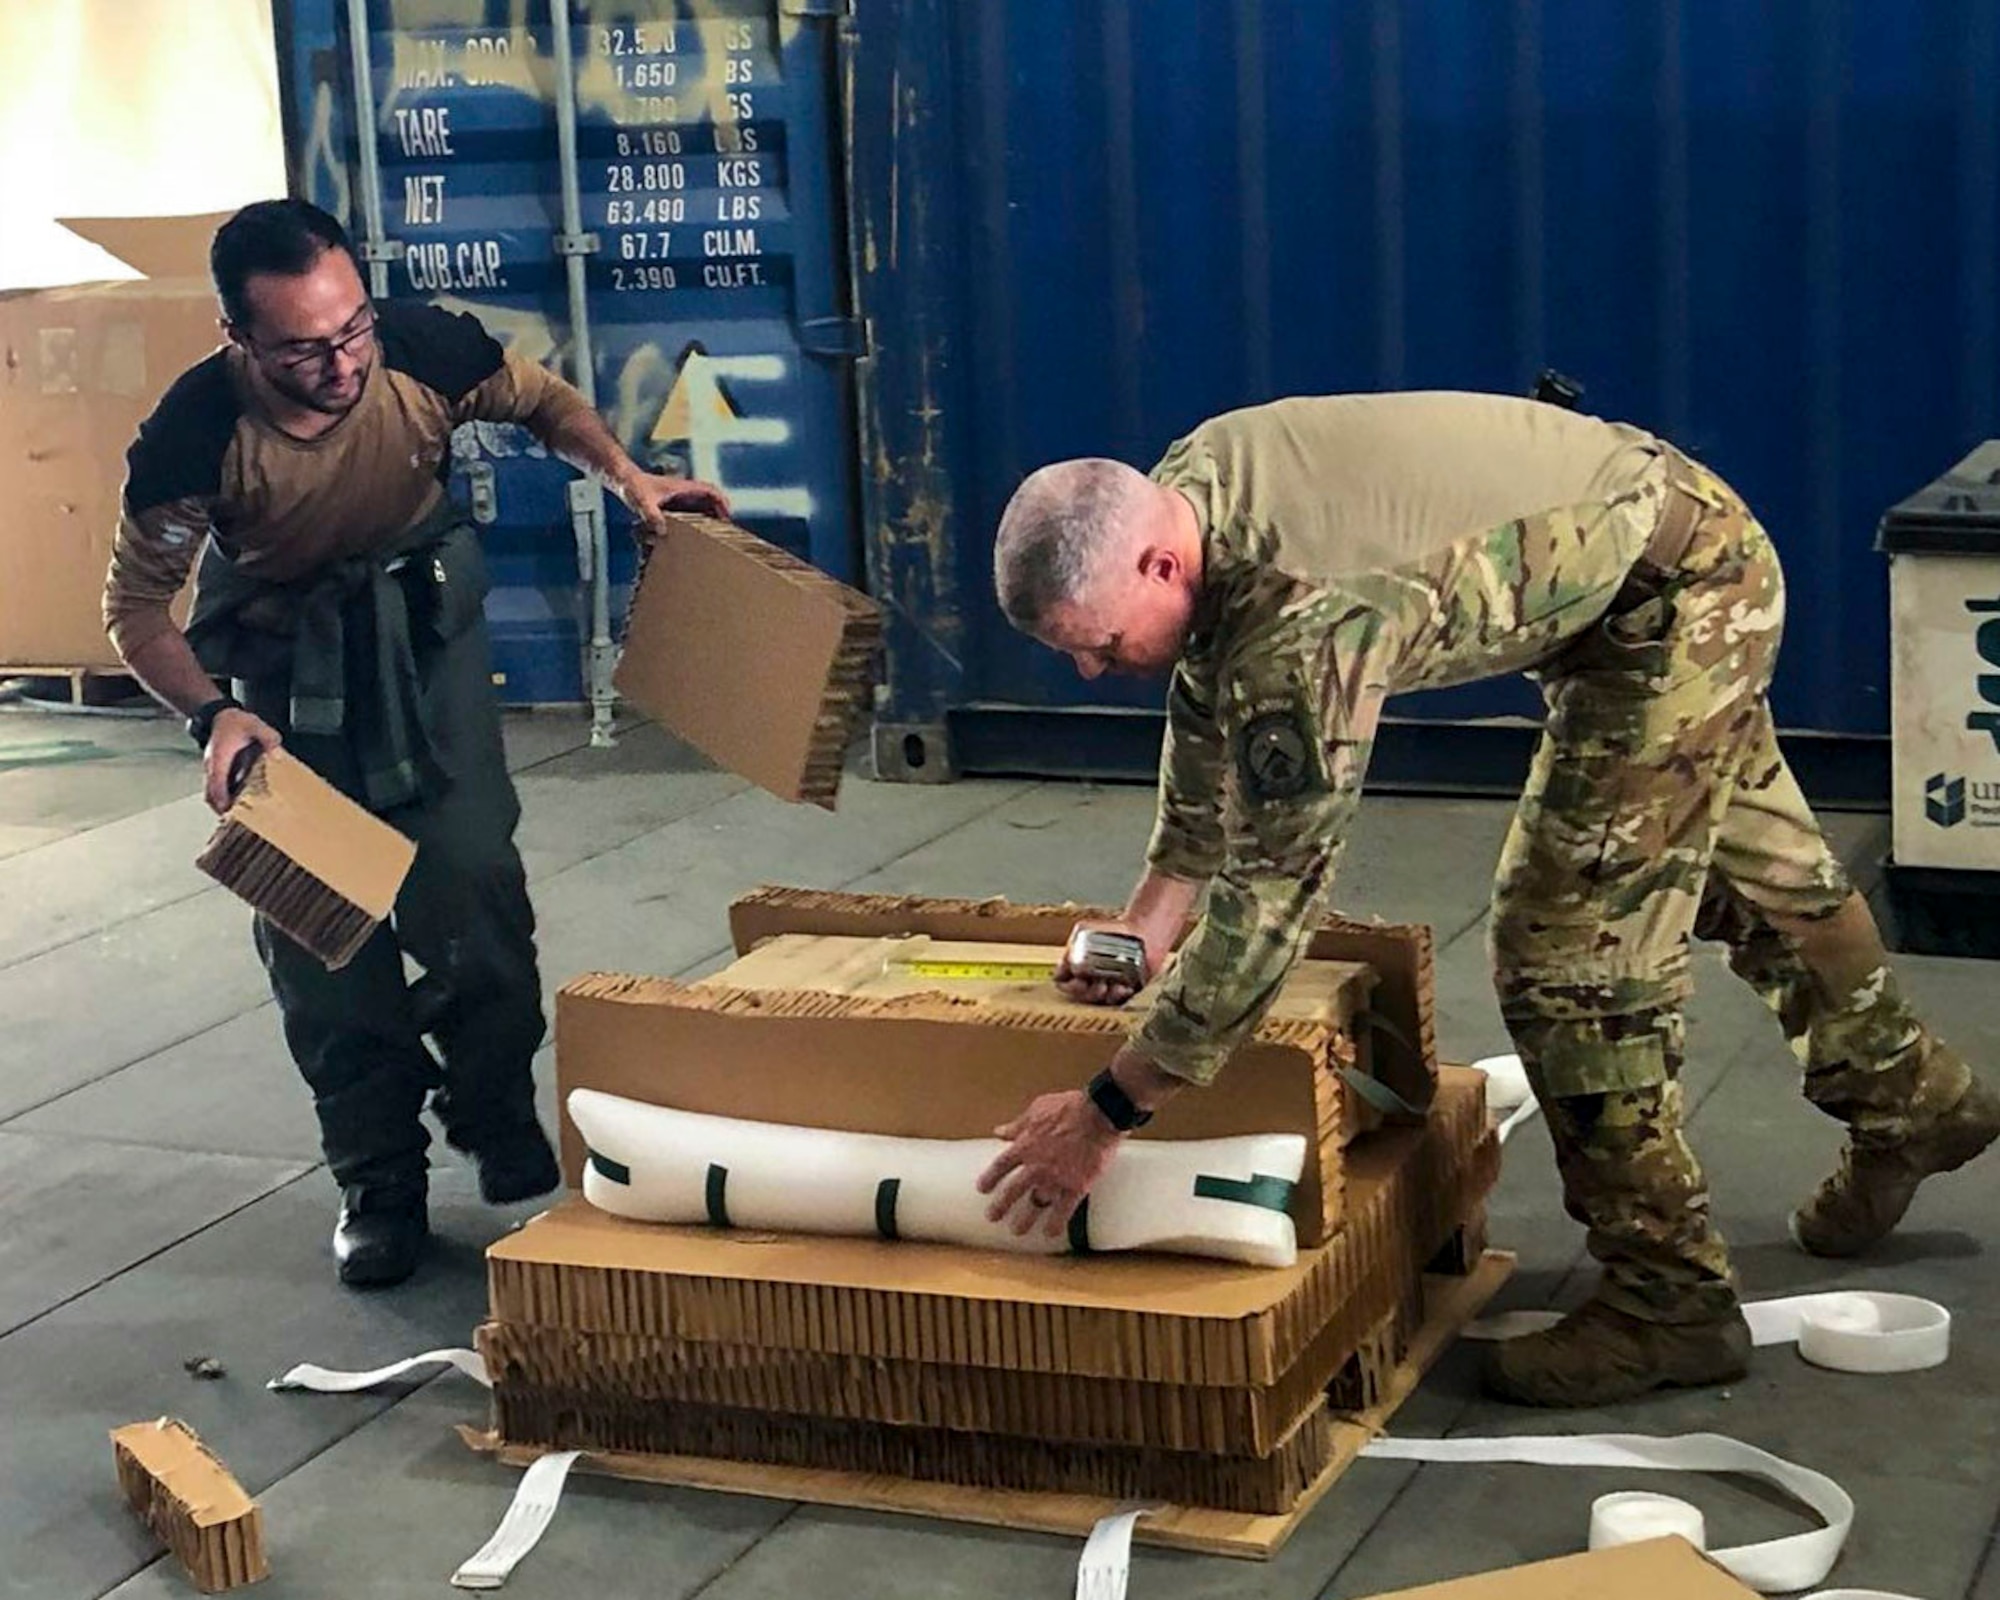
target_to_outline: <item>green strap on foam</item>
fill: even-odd
[[[602,1177],[611,1182],[629,1186],[631,1182],[631,1171],[629,1167],[614,1160],[593,1149],[587,1152],[588,1162]]]
[[[726,1191],[729,1169],[717,1164],[710,1164],[707,1170],[705,1196],[709,1225],[719,1228],[730,1228],[732,1224],[728,1214],[726,1202]]]
[[[1413,1105],[1382,1081],[1350,1067],[1339,1067],[1337,1072],[1343,1083],[1360,1098],[1374,1109],[1386,1115],[1404,1115],[1424,1117],[1424,1109]]]
[[[900,1238],[896,1220],[896,1211],[900,1188],[900,1179],[888,1178],[878,1182],[875,1197],[875,1223],[878,1234],[882,1239],[894,1241]]]
[[[1208,1198],[1258,1206],[1280,1212],[1288,1211],[1296,1186],[1295,1182],[1268,1174],[1255,1174],[1248,1180],[1229,1179],[1208,1175],[1196,1176],[1192,1191],[1196,1198]]]
[[[1067,1236],[1070,1249],[1079,1256],[1094,1253],[1089,1236],[1088,1216],[1090,1199],[1086,1195],[1078,1204],[1070,1217],[1067,1227]]]

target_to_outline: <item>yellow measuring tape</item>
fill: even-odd
[[[899,968],[917,976],[935,979],[1009,981],[1053,981],[1055,965],[1030,962],[930,959],[917,958],[893,963]]]

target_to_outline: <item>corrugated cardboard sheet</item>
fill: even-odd
[[[881,636],[881,613],[873,601],[756,536],[725,522],[698,516],[674,516],[644,559],[613,684],[628,701],[723,766],[784,799],[833,808],[845,754],[871,699]]]
[[[1503,1570],[1439,1584],[1374,1596],[1371,1600],[1750,1600],[1755,1593],[1713,1564],[1684,1539],[1668,1537]]]
[[[1059,947],[1029,943],[941,940],[922,934],[873,937],[832,934],[781,934],[767,939],[719,973],[698,980],[696,985],[765,991],[813,990],[874,999],[906,998],[919,993],[943,992],[997,1011],[1104,1015],[1104,1008],[1069,999],[1053,983]],[[1366,964],[1306,958],[1294,964],[1267,1013],[1270,1020],[1322,1023],[1351,1036],[1366,1011],[1375,980]],[[1036,969],[1032,978],[954,970],[983,963]],[[1128,1002],[1124,1014],[1129,1019],[1152,1000],[1160,980],[1156,979]],[[1357,1058],[1365,1064],[1365,1033],[1355,1039]]]
[[[1388,1129],[1355,1146],[1356,1171],[1370,1202],[1331,1244],[1303,1251],[1295,1268],[1274,1270],[1164,1256],[1031,1257],[905,1242],[744,1234],[626,1222],[572,1199],[495,1243],[488,1252],[492,1318],[511,1324],[888,1360],[1203,1386],[1274,1385],[1283,1378],[1372,1274],[1412,1259],[1420,1268],[1489,1185],[1497,1163],[1485,1126],[1483,1075],[1449,1069],[1427,1129]],[[1403,1165],[1409,1181],[1388,1180]]]
[[[739,956],[778,934],[927,935],[939,939],[1062,945],[1076,919],[1114,917],[1115,911],[1101,907],[1013,904],[1004,899],[968,900],[861,894],[769,885],[738,900],[730,910],[731,933]],[[1434,945],[1430,927],[1366,922],[1334,916],[1315,933],[1306,952],[1310,958],[1366,964],[1377,974],[1370,1005],[1376,1027],[1369,1070],[1413,1106],[1426,1107],[1435,1088]]]
[[[732,1338],[698,1309],[713,1290],[690,1280],[659,1283],[650,1298],[669,1319],[684,1313],[702,1332],[632,1331],[636,1296],[580,1305],[581,1280],[540,1259],[560,1253],[533,1237],[540,1222],[491,1250],[495,1320],[480,1331],[480,1345],[500,1395],[533,1389],[580,1399],[617,1398],[634,1416],[665,1412],[683,1403],[1176,1451],[1267,1455],[1336,1380],[1349,1409],[1373,1403],[1373,1380],[1400,1357],[1421,1314],[1420,1273],[1484,1193],[1495,1171],[1477,1074],[1454,1074],[1443,1088],[1429,1129],[1392,1129],[1357,1146],[1350,1228],[1290,1275],[1250,1272],[1249,1289],[1208,1320],[1196,1312],[1202,1282],[1219,1276],[1215,1265],[1146,1257],[1103,1326],[1115,1350],[1136,1349],[1156,1369],[1166,1351],[1199,1364],[1205,1347],[1263,1315],[1270,1335],[1305,1340],[1269,1381],[1077,1375],[1106,1365],[1088,1346],[1056,1352],[1054,1367],[885,1353],[915,1322],[956,1321],[951,1311],[913,1319],[874,1291],[883,1322],[858,1340],[824,1343],[829,1307],[817,1324],[771,1317],[780,1291],[768,1284],[747,1309],[765,1314]],[[1165,1336],[1171,1321],[1146,1300],[1151,1293],[1191,1308],[1176,1320],[1220,1323],[1192,1338]],[[632,1236],[635,1253],[663,1232],[727,1243],[705,1230],[668,1230],[604,1219]],[[1045,1294],[1048,1282],[1079,1281],[1073,1271],[1030,1274],[1021,1294]],[[772,1247],[746,1241],[738,1254],[752,1271]],[[981,1275],[1000,1273],[1015,1257],[978,1258]],[[985,1319],[1021,1317],[1020,1309],[988,1305]],[[1009,1348],[996,1337],[983,1347],[990,1357]],[[1090,1272],[1119,1262],[1067,1263]]]
[[[695,987],[781,992],[807,990],[883,1000],[938,994],[975,1003],[988,1013],[1016,1013],[1026,1019],[1076,1017],[1102,1028],[1115,1013],[1068,998],[1052,982],[1059,948],[1029,943],[939,940],[923,934],[871,937],[830,934],[781,934],[768,939],[721,972],[696,981]],[[1266,1017],[1265,1037],[1279,1037],[1278,1023],[1317,1025],[1331,1029],[1338,1040],[1330,1058],[1336,1066],[1367,1076],[1372,1070],[1372,1029],[1363,1024],[1375,978],[1365,964],[1308,957],[1294,965]],[[1337,1095],[1338,1127],[1318,1129],[1320,1141],[1344,1146],[1383,1122],[1382,1114],[1343,1082],[1327,1086]],[[1035,979],[978,977],[950,971],[941,976],[922,968],[994,962],[1044,968]],[[1156,991],[1157,978],[1122,1011],[1125,1028]]]
[[[876,1474],[775,1466],[712,1458],[592,1450],[578,1464],[579,1470],[626,1479],[869,1511],[926,1516],[985,1526],[1050,1533],[1081,1539],[1103,1518],[1129,1508],[1129,1501],[1118,1497],[965,1487]],[[1284,1513],[1256,1514],[1160,1504],[1134,1530],[1137,1543],[1261,1561],[1273,1557],[1415,1390],[1423,1374],[1504,1284],[1512,1269],[1512,1257],[1488,1252],[1466,1276],[1430,1275],[1424,1283],[1425,1317],[1397,1371],[1383,1375],[1382,1401],[1357,1416],[1335,1421],[1333,1458],[1321,1476]],[[460,1435],[471,1448],[521,1468],[550,1453],[544,1446],[507,1444],[489,1431],[461,1426]]]
[[[280,748],[263,754],[197,860],[197,866],[256,908],[333,968],[344,964],[389,914],[415,855],[415,845]]]
[[[564,1173],[578,1186],[585,1148],[565,1110],[569,1091],[581,1087],[696,1112],[813,1127],[921,1138],[984,1138],[1040,1093],[1079,1086],[1109,1062],[1130,1028],[1130,1018],[1098,1007],[996,1015],[974,1002],[934,994],[879,1000],[814,993],[764,993],[646,978],[592,975],[563,986],[556,999],[556,1050]],[[1186,1140],[1258,1133],[1296,1133],[1307,1137],[1309,1157],[1290,1210],[1302,1245],[1320,1244],[1338,1228],[1343,1209],[1343,1147],[1349,1094],[1333,1069],[1351,1062],[1351,1043],[1333,1027],[1306,1023],[1270,1023],[1231,1060],[1226,1090],[1182,1095],[1167,1104],[1141,1136]]]
[[[119,1483],[127,1501],[174,1555],[203,1593],[218,1593],[268,1577],[261,1510],[187,1424],[171,1417],[121,1427],[111,1433]]]
[[[1315,1408],[1270,1455],[1259,1457],[1153,1451],[918,1427],[903,1427],[683,1404],[638,1411],[607,1397],[495,1390],[495,1426],[507,1442],[661,1455],[699,1456],[794,1467],[867,1473],[972,1487],[1149,1499],[1257,1514],[1286,1512],[1332,1462],[1334,1419],[1323,1407]]]

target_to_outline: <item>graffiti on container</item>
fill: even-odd
[[[734,486],[727,480],[724,449],[786,445],[794,436],[791,422],[782,417],[746,413],[729,386],[781,383],[789,376],[786,359],[776,354],[710,355],[698,342],[687,345],[648,440],[657,450],[679,453],[689,474],[725,488],[738,515],[750,519],[762,517],[810,518],[814,504],[810,490],[802,486]],[[642,362],[636,355],[621,379],[621,401],[631,400],[644,375]]]

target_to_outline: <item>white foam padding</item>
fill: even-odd
[[[1049,1237],[1040,1226],[1023,1236],[985,1216],[992,1197],[978,1193],[975,1181],[1005,1146],[997,1139],[931,1140],[823,1130],[684,1112],[581,1088],[570,1093],[567,1107],[591,1154],[585,1169],[584,1196],[598,1208],[633,1220],[929,1241],[1033,1253],[1060,1253],[1074,1247],[1070,1236]],[[1303,1170],[1307,1141],[1297,1134],[1271,1134],[1198,1141],[1124,1140],[1088,1198],[1084,1221],[1070,1232],[1092,1252],[1151,1250],[1285,1268],[1297,1260],[1296,1233],[1286,1206]]]

